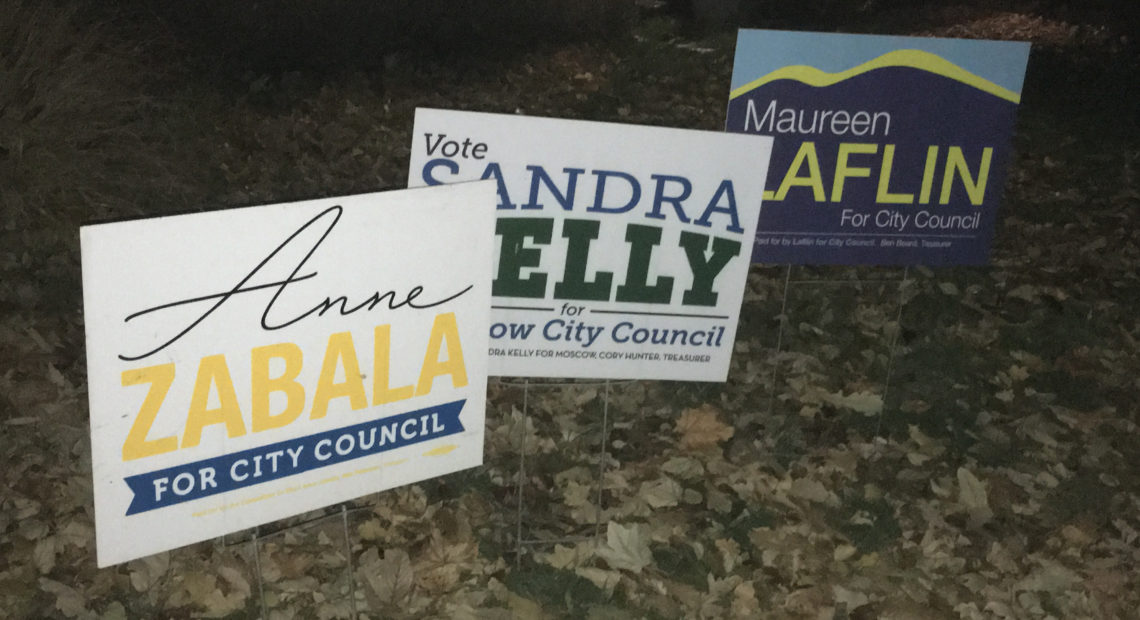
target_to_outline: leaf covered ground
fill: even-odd
[[[220,208],[403,187],[415,106],[519,113],[717,130],[723,123],[734,39],[731,30],[692,30],[667,17],[643,18],[630,35],[493,56],[392,54],[383,71],[231,73],[189,62],[162,34],[109,24],[83,29],[81,16],[4,0],[0,169],[0,558],[0,616],[88,618],[212,617],[369,618],[1135,618],[1140,604],[1140,484],[1137,401],[1140,390],[1140,226],[1140,166],[1135,47],[1109,20],[1070,14],[955,6],[876,15],[845,29],[1030,40],[1035,44],[991,267],[966,269],[753,267],[728,383],[590,382],[565,387],[496,379],[488,394],[486,466],[108,569],[96,569],[77,227],[91,220]]]

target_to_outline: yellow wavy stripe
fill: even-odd
[[[459,447],[456,445],[445,445],[433,449],[423,453],[424,456],[438,456],[447,454]]]
[[[730,94],[731,98],[736,98],[770,82],[781,79],[791,79],[816,87],[828,86],[875,69],[887,67],[907,67],[919,69],[955,80],[1014,103],[1020,104],[1020,94],[1012,91],[974,74],[934,54],[920,50],[907,49],[891,51],[867,62],[837,73],[829,73],[810,66],[796,65],[782,67],[760,78],[733,90]]]

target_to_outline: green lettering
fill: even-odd
[[[586,281],[586,271],[591,242],[599,237],[599,221],[589,220],[565,219],[562,236],[568,240],[565,268],[562,281],[555,284],[554,291],[554,298],[564,299],[601,301],[609,299],[612,283],[612,273],[599,271],[592,282]]]
[[[615,300],[626,302],[659,303],[668,304],[671,298],[673,283],[673,277],[659,276],[653,286],[648,284],[648,273],[653,249],[660,243],[662,230],[657,227],[633,224],[628,224],[625,239],[630,245],[629,260],[624,284],[618,286]]]
[[[692,286],[683,293],[682,305],[716,306],[718,294],[712,290],[716,278],[730,260],[739,255],[742,246],[740,242],[722,238],[712,238],[712,255],[706,259],[706,251],[710,237],[693,232],[682,232],[679,243],[685,251],[693,278]]]
[[[553,220],[548,218],[499,218],[496,223],[496,234],[502,237],[498,270],[496,278],[492,284],[492,295],[497,296],[541,298],[545,296],[547,276],[543,273],[532,273],[526,277],[521,277],[521,270],[526,267],[539,267],[541,256],[541,248],[525,247],[526,238],[533,239],[534,243],[541,245],[549,245],[552,237]]]

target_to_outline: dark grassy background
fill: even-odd
[[[744,2],[728,17],[700,2],[654,6],[617,0],[234,2],[0,2],[0,487],[0,617],[256,617],[261,610],[256,568],[261,567],[268,607],[281,617],[348,617],[346,565],[351,557],[359,606],[373,617],[571,617],[1130,618],[1137,607],[1140,508],[1136,437],[1140,325],[1139,132],[1136,2]],[[413,110],[425,106],[715,129],[722,127],[736,25],[1026,40],[1034,42],[992,267],[909,271],[900,289],[898,269],[794,268],[785,303],[782,266],[756,266],[751,274],[732,373],[727,385],[640,383],[613,386],[603,429],[604,390],[597,387],[531,390],[529,422],[521,416],[523,390],[509,382],[491,386],[485,467],[353,503],[346,555],[339,519],[265,538],[255,559],[249,544],[205,543],[103,571],[94,568],[78,234],[81,223],[403,187]],[[531,466],[523,485],[524,538],[552,539],[602,530],[598,543],[533,545],[516,557],[517,460],[525,437]],[[984,485],[992,518],[979,525],[964,506],[965,471]],[[636,572],[612,554],[625,543],[652,559]],[[705,445],[696,419],[721,438]],[[864,411],[867,399],[884,401],[881,414]]]

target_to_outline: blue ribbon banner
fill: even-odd
[[[355,459],[454,434],[464,431],[459,415],[466,400],[452,402],[221,456],[124,478],[134,495],[125,515],[136,514],[276,480]]]

